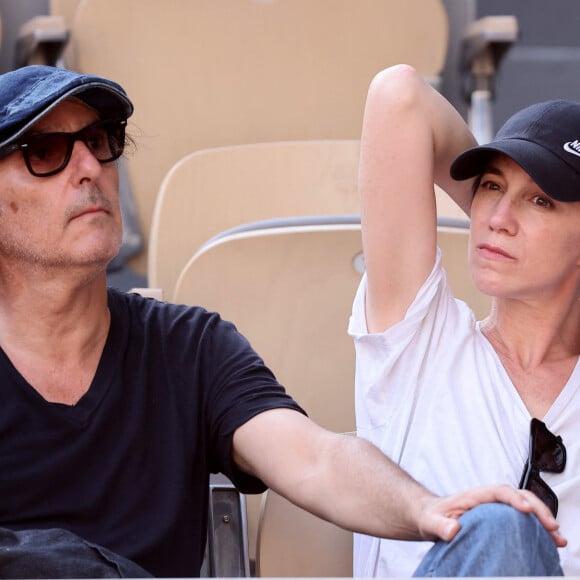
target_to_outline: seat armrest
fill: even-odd
[[[208,530],[205,559],[203,566],[203,575],[210,577],[221,577],[238,578],[250,576],[249,553],[247,531],[247,522],[245,498],[223,474],[216,474],[211,477],[209,488],[208,523]]]
[[[489,91],[493,96],[496,75],[500,65],[507,52],[518,38],[518,22],[515,16],[506,15],[504,16],[489,16],[473,21],[467,28],[462,41],[461,54],[461,69],[464,91],[464,98],[470,103],[472,93],[477,90]]]
[[[49,16],[41,15],[28,20],[20,29],[16,43],[14,57],[14,67],[19,68],[27,65],[38,64],[56,66],[69,40],[70,34],[63,16]]]

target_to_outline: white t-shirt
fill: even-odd
[[[434,269],[409,308],[404,319],[383,333],[368,334],[365,316],[366,275],[362,280],[354,301],[348,332],[354,339],[356,354],[356,418],[358,435],[372,442],[416,479],[438,495],[449,495],[475,486],[503,483],[518,486],[528,454],[530,421],[531,417],[494,350],[482,333],[471,309],[464,303],[454,298],[448,286],[438,251]],[[566,575],[580,576],[580,364],[577,364],[562,392],[542,420],[553,433],[561,435],[567,450],[567,466],[562,474],[541,473],[542,477],[555,492],[559,500],[558,522],[569,546],[560,550],[561,564]],[[384,540],[356,534],[354,546],[354,577],[391,576],[405,577],[411,575],[432,543]]]

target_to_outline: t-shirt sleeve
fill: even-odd
[[[354,298],[351,316],[349,322],[348,331],[355,341],[355,345],[359,341],[366,342],[379,342],[382,349],[388,348],[389,344],[401,348],[402,344],[408,344],[424,322],[435,301],[452,300],[452,296],[446,285],[445,275],[441,265],[441,252],[437,249],[436,261],[431,272],[419,290],[415,298],[409,307],[403,319],[381,333],[368,333],[365,306],[367,283],[366,273],[362,278]]]
[[[401,320],[383,332],[369,333],[366,327],[364,302],[366,291],[366,277],[362,280],[355,299],[348,332],[353,337],[356,355],[355,386],[355,400],[357,432],[376,443],[381,441],[381,434],[392,420],[413,406],[419,391],[425,383],[421,378],[427,363],[442,352],[446,353],[445,344],[453,342],[459,328],[470,332],[475,322],[471,309],[462,301],[455,299],[447,282],[445,272],[441,264],[441,253],[438,248],[435,265]]]

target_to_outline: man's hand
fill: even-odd
[[[561,547],[566,545],[567,541],[559,532],[559,525],[549,509],[541,500],[530,491],[515,489],[507,485],[494,486],[474,488],[462,493],[442,498],[438,497],[432,497],[425,502],[418,516],[418,526],[423,538],[429,540],[436,540],[441,539],[447,541],[453,539],[460,529],[459,517],[472,508],[483,503],[505,503],[524,513],[533,513],[550,534],[556,546]]]

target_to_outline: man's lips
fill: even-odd
[[[102,206],[91,206],[83,209],[83,210],[76,212],[72,215],[71,220],[87,215],[98,213],[108,213],[106,209]]]

